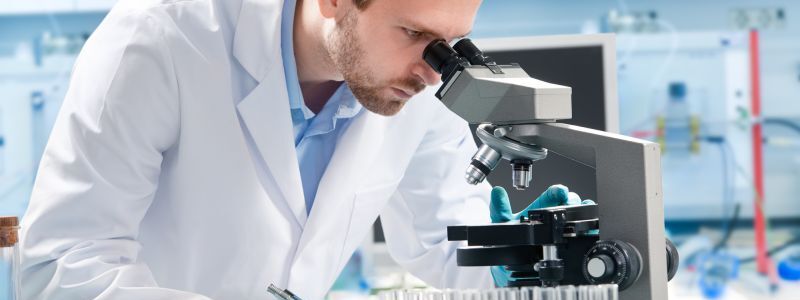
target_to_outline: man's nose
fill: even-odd
[[[429,86],[438,84],[440,81],[440,74],[433,70],[424,60],[420,59],[414,66],[413,70],[413,74],[417,76],[423,80],[425,84]]]

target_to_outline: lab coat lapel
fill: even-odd
[[[282,1],[268,0],[243,0],[233,39],[233,54],[242,66],[252,77],[260,82],[265,82],[264,78],[269,70],[282,67],[280,40],[281,24]]]
[[[259,84],[237,104],[237,109],[246,129],[252,138],[274,181],[281,191],[290,209],[302,228],[306,222],[306,211],[297,158],[292,134],[293,128],[290,113],[289,103],[280,49],[280,23],[281,1],[267,1],[247,0],[243,2],[234,37],[233,50],[234,56],[242,66]]]
[[[319,277],[321,271],[326,276],[333,276],[340,261],[348,229],[351,222],[355,193],[373,160],[375,160],[382,145],[388,118],[365,111],[354,119],[337,144],[335,151],[320,182],[314,204],[300,240],[289,283],[289,288],[308,288],[306,279]],[[329,277],[323,277],[327,280],[334,280]]]

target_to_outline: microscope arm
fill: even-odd
[[[634,245],[640,252],[644,263],[642,273],[637,283],[621,293],[624,299],[666,299],[667,265],[665,247],[663,205],[661,183],[660,149],[658,144],[621,135],[565,124],[545,123],[535,124],[512,125],[507,137],[522,142],[540,146],[595,169],[600,221],[600,238],[604,240],[617,239],[626,241]]]

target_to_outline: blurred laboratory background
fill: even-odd
[[[520,62],[531,57],[531,75],[547,77],[575,87],[575,123],[657,142],[662,148],[665,224],[670,238],[677,243],[681,256],[681,270],[670,285],[670,296],[680,299],[797,299],[800,284],[800,206],[795,198],[800,196],[800,0],[654,0],[638,1],[606,0],[492,0],[483,2],[471,36],[479,41],[498,38],[588,34],[612,34],[613,45],[599,43],[601,51],[613,51],[615,55],[591,55],[590,44],[549,45],[550,52],[495,49],[489,52],[499,63]],[[116,1],[110,0],[0,0],[0,215],[22,215],[25,211],[39,160],[68,85],[71,68],[80,49]],[[387,252],[377,224],[374,235],[367,239],[339,278],[330,298],[374,294],[381,289],[421,287],[425,284],[395,266]],[[568,57],[575,65],[563,68],[535,62],[535,57]],[[586,198],[593,198],[593,186],[558,179]],[[512,195],[516,211],[523,208],[531,199]],[[552,182],[538,181],[534,174],[534,187],[541,189]],[[590,78],[586,90],[577,88]],[[590,88],[599,91],[580,95]],[[602,76],[614,73],[614,80]],[[581,105],[587,113],[580,116]],[[603,81],[599,87],[590,84]]]

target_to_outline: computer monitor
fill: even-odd
[[[617,83],[615,37],[611,34],[594,34],[499,38],[474,40],[475,44],[499,64],[518,63],[531,77],[553,83],[572,87],[572,119],[559,122],[615,133],[619,133],[619,111],[617,93]],[[550,151],[547,158],[533,163],[533,179],[529,188],[522,191],[515,190],[511,183],[511,167],[503,161],[487,178],[491,184],[505,187],[509,193],[513,210],[517,211],[525,207],[551,185],[562,184],[579,194],[584,199],[596,199],[595,170]],[[472,125],[473,132],[477,125]],[[476,137],[476,144],[480,144]]]

